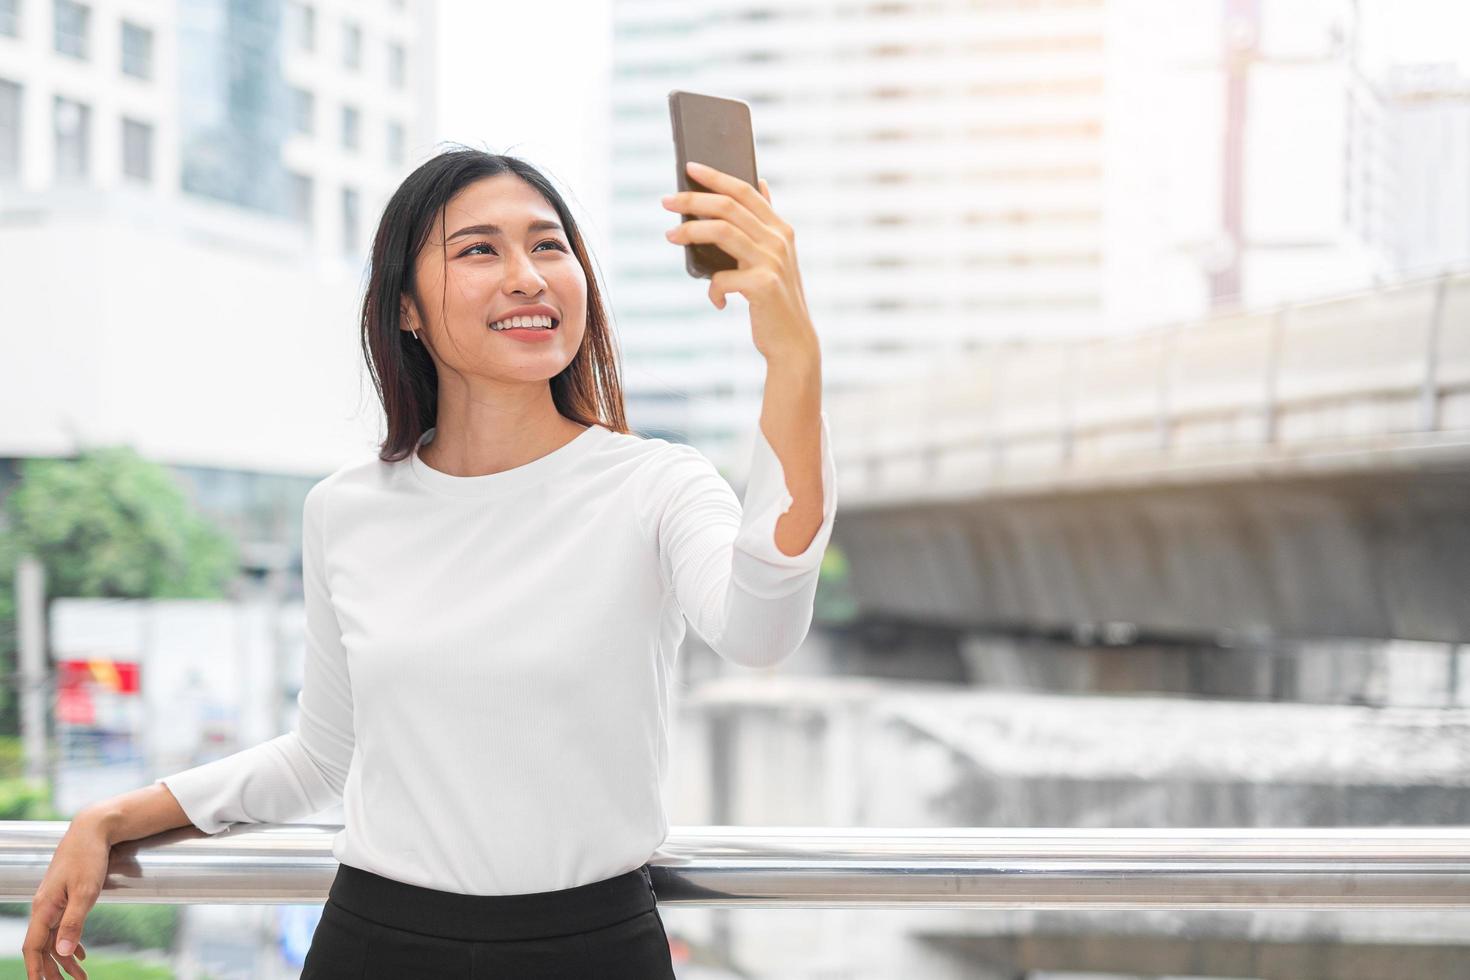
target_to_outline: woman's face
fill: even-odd
[[[462,374],[511,381],[543,381],[560,373],[575,357],[586,329],[586,277],[554,208],[533,187],[512,173],[479,179],[461,190],[449,201],[415,260],[419,307],[405,293],[403,329],[415,329],[441,371],[447,368]],[[543,305],[555,310],[556,329],[543,333],[511,332],[495,332],[490,326],[518,307]],[[555,227],[532,228],[541,221]],[[421,311],[428,323],[418,320]]]

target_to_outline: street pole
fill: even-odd
[[[45,632],[45,566],[32,555],[22,555],[18,562],[15,577],[18,650],[17,674],[20,681],[20,724],[26,779],[51,783],[52,769],[48,749],[47,717],[48,675]]]

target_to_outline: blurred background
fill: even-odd
[[[67,819],[87,804],[269,739],[293,725],[301,676],[300,513],[307,489],[382,437],[355,322],[377,216],[400,179],[451,141],[524,157],[543,168],[571,202],[607,289],[634,430],[699,446],[742,493],[765,377],[741,301],[717,312],[660,232],[678,222],[657,200],[676,185],[666,94],[674,88],[747,100],[775,209],[795,227],[808,302],[820,335],[841,502],[809,637],[799,653],[766,672],[727,665],[691,631],[683,651],[668,806],[673,825],[1168,827],[1459,825],[1470,823],[1470,52],[1470,7],[1450,0],[918,0],[914,2],[593,0],[553,5],[397,0],[0,0],[0,670],[0,819]],[[1019,912],[672,909],[663,910],[680,978],[1425,978],[1470,956],[1470,917],[1442,912]],[[88,969],[107,977],[296,978],[321,906],[99,905],[87,920]],[[17,969],[28,904],[0,905],[0,970]]]

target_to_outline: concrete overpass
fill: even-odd
[[[829,393],[825,400],[838,462],[840,506],[833,537],[850,561],[851,585],[865,615],[976,630],[1066,630],[1085,623],[1137,634],[1212,639],[1219,636],[1400,638],[1460,643],[1470,640],[1470,271],[1263,311],[1222,315],[1120,338],[1009,345],[955,358],[933,374],[876,389]]]

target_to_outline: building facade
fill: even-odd
[[[12,284],[0,311],[7,344],[0,371],[0,468],[14,481],[21,459],[69,456],[85,445],[129,444],[146,457],[173,467],[191,482],[201,508],[243,540],[298,546],[300,503],[309,484],[378,440],[362,374],[358,313],[375,218],[400,180],[430,152],[435,123],[433,64],[434,5],[426,0],[376,0],[372,3],[282,0],[0,0],[0,262]]]

